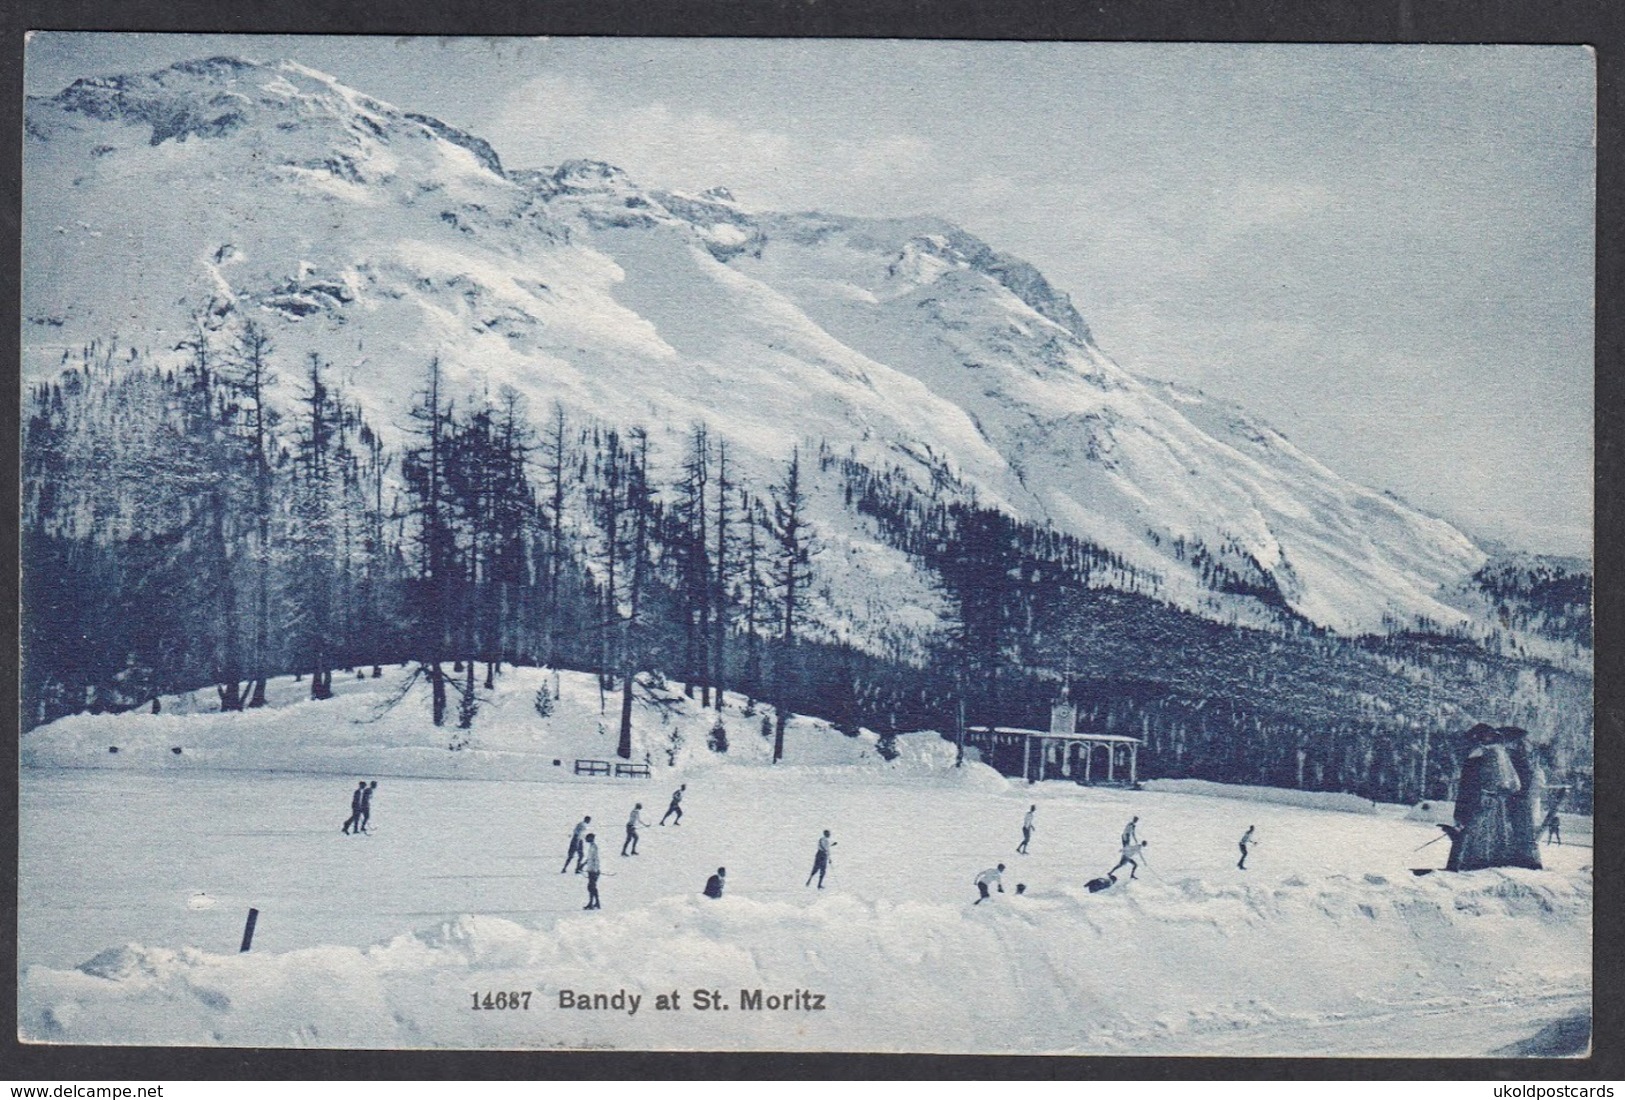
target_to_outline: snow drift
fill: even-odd
[[[382,680],[334,677],[335,698],[318,702],[306,698],[307,685],[285,676],[269,682],[267,708],[224,714],[215,709],[212,689],[161,698],[160,713],[74,714],[28,732],[22,742],[22,763],[29,768],[95,768],[173,774],[226,769],[533,781],[569,779],[576,759],[617,760],[618,696],[607,714],[600,712],[597,679],[589,673],[561,672],[555,676],[560,695],[545,718],[533,709],[537,691],[556,682],[552,670],[509,666],[494,689],[480,692],[480,712],[471,732],[428,723],[429,686],[422,681],[401,692],[405,671],[391,668]],[[724,711],[708,709],[681,695],[681,686],[653,688],[663,705],[652,704],[641,689],[634,711],[632,760],[682,770],[770,763],[773,743],[760,732],[777,712],[761,702],[748,714],[744,697],[729,693]],[[879,735],[866,729],[845,737],[821,719],[792,714],[786,728],[786,766],[810,773],[836,767],[847,781],[860,781],[864,775],[941,775],[955,760],[955,747],[930,731],[898,735],[892,761],[878,752]],[[1006,781],[991,769],[973,761],[953,774],[955,780],[1002,788]],[[720,721],[727,735],[727,752],[715,752],[707,745],[713,728]],[[448,744],[464,737],[467,745],[452,752]]]
[[[247,1046],[748,1049],[979,1052],[1198,1053],[1244,1028],[1267,1044],[1279,1033],[1288,1053],[1320,1053],[1314,1046],[1292,1050],[1294,1033],[1319,1031],[1323,1051],[1340,1050],[1336,1031],[1369,1017],[1385,1024],[1381,1051],[1439,1056],[1486,1055],[1468,1027],[1453,1045],[1393,1024],[1397,1014],[1483,1007],[1538,974],[1548,1001],[1588,999],[1589,973],[1552,965],[1553,958],[1585,959],[1589,943],[1590,875],[1566,881],[1510,870],[1404,881],[1342,876],[1226,887],[1195,879],[1136,884],[1097,896],[1075,888],[996,898],[990,905],[871,902],[838,893],[804,906],[739,898],[671,897],[632,912],[573,917],[537,929],[495,917],[468,916],[367,948],[323,947],[277,954],[226,955],[128,945],[103,952],[73,970],[28,967],[21,983],[20,1033],[28,1040],[80,1043],[185,1043]],[[638,993],[638,1013],[561,1010],[558,991]],[[745,1009],[739,991],[811,991],[824,998],[824,1011]],[[471,1012],[470,991],[531,991],[528,1010]],[[692,989],[719,990],[730,1011],[705,1013],[694,1006]],[[656,995],[680,990],[680,1010],[655,1011]]]
[[[1141,784],[1144,790],[1209,796],[1353,813],[1374,813],[1377,805],[1369,799],[1345,792],[1310,791],[1281,788],[1218,783],[1213,781],[1190,779],[1152,779]]]

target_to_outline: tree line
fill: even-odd
[[[1212,588],[1253,598],[1277,617],[1277,630],[1262,630],[1215,622],[1175,606],[1159,596],[1156,579],[1138,572],[1116,554],[1060,531],[1028,525],[957,494],[921,494],[902,469],[876,470],[853,461],[831,459],[845,483],[848,504],[878,522],[885,539],[916,554],[938,577],[949,609],[948,628],[933,654],[940,681],[935,728],[958,733],[967,727],[1048,728],[1049,706],[1065,683],[1085,729],[1140,737],[1140,774],[1350,792],[1393,802],[1450,797],[1463,746],[1458,736],[1479,721],[1521,725],[1534,734],[1549,773],[1575,793],[1574,809],[1589,798],[1593,732],[1590,678],[1543,662],[1514,659],[1461,635],[1408,633],[1349,638],[1317,627],[1291,612],[1273,586],[1255,580],[1229,547],[1216,553],[1195,542],[1175,547],[1183,559],[1210,565]],[[1021,774],[1020,756],[994,762],[1007,773]],[[1511,600],[1516,586],[1508,581],[1500,597]]]
[[[70,713],[161,706],[160,696],[213,683],[222,711],[263,707],[269,677],[295,672],[318,700],[331,696],[335,668],[380,678],[387,663],[408,667],[401,695],[420,679],[429,683],[433,723],[466,731],[505,663],[593,670],[605,696],[620,692],[620,754],[629,755],[634,694],[648,674],[674,674],[704,706],[722,706],[726,690],[778,702],[796,672],[810,584],[812,538],[799,450],[766,486],[738,476],[727,442],[695,423],[669,477],[652,468],[648,432],[573,419],[556,403],[537,428],[518,394],[454,395],[438,358],[424,365],[405,438],[392,448],[369,423],[318,354],[297,365],[292,399],[276,403],[281,365],[265,331],[250,321],[227,334],[200,316],[180,348],[182,363],[160,366],[135,349],[97,342],[64,357],[63,373],[28,396],[23,449],[24,728]],[[783,755],[784,717],[773,731],[777,756]]]
[[[1589,680],[1450,637],[1343,638],[1296,619],[1227,552],[1191,545],[1180,552],[1212,565],[1216,583],[1253,596],[1280,616],[1276,632],[1222,625],[1169,605],[1157,582],[1105,547],[980,506],[957,484],[922,485],[907,470],[877,470],[821,446],[795,450],[770,479],[752,480],[720,434],[694,423],[656,451],[646,429],[586,420],[555,403],[536,417],[517,393],[455,393],[438,359],[422,363],[405,430],[390,443],[371,426],[320,355],[288,364],[254,324],[216,328],[203,316],[163,365],[132,348],[97,343],[65,355],[61,374],[26,397],[23,454],[23,727],[73,712],[157,708],[163,695],[211,685],[223,711],[264,706],[268,678],[295,672],[315,700],[332,694],[334,674],[380,678],[386,665],[402,667],[398,697],[426,682],[433,720],[453,748],[468,744],[481,701],[508,664],[577,669],[596,674],[602,713],[619,717],[618,753],[629,757],[636,694],[657,700],[668,675],[704,707],[723,707],[725,692],[774,704],[763,732],[782,759],[789,712],[815,713],[851,736],[862,726],[881,732],[883,756],[898,732],[931,728],[957,738],[968,726],[1041,726],[1063,681],[1089,727],[1143,736],[1142,773],[1354,791],[1384,798],[1443,797],[1453,768],[1452,733],[1501,713],[1553,744],[1553,768],[1578,774],[1590,769]],[[874,523],[882,540],[908,554],[941,595],[940,622],[887,653],[816,627],[814,493]]]

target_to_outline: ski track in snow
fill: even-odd
[[[545,722],[528,709],[542,672],[513,669],[482,712],[470,752],[447,753],[412,695],[387,720],[345,729],[391,681],[336,681],[342,696],[327,704],[293,703],[303,685],[276,681],[270,709],[250,715],[187,714],[188,700],[169,698],[164,715],[77,716],[27,734],[21,810],[20,1031],[30,1041],[300,1046],[872,1050],[1136,1053],[1484,1055],[1589,1009],[1592,850],[1545,847],[1550,869],[1411,877],[1409,868],[1442,862],[1442,845],[1416,852],[1437,830],[1392,806],[1355,814],[1180,793],[1010,783],[980,765],[951,769],[952,746],[930,734],[904,737],[896,765],[877,760],[871,733],[853,740],[807,718],[792,721],[786,764],[768,768],[758,718],[726,711],[732,752],[724,759],[703,748],[712,713],[686,701],[670,724],[639,708],[636,758],[683,733],[676,769],[656,755],[654,781],[569,776],[575,755],[607,756],[591,677],[566,673],[558,712]],[[592,814],[604,859],[603,912],[584,914],[585,880],[559,871],[571,825]],[[1081,884],[1115,863],[1117,833],[1132,814],[1151,845],[1142,878],[1093,896]],[[639,857],[617,855],[632,802],[657,822],[678,782],[688,783],[683,825],[645,828]],[[739,989],[815,990],[829,999],[824,1013],[740,1011]],[[642,994],[638,1016],[557,1009],[563,989]],[[716,987],[737,1006],[727,1013],[653,1011],[655,993]],[[371,836],[340,836],[355,778],[380,775]],[[471,1012],[471,991],[532,990],[528,1012]],[[803,886],[821,828],[838,840],[826,891]],[[371,740],[367,770],[322,756],[323,742],[358,736]],[[976,907],[972,876],[1002,860],[1007,893]],[[1234,869],[1235,839],[1251,824],[1261,840],[1244,873]],[[716,865],[728,866],[728,897],[710,903],[698,891]],[[1031,856],[1015,855],[1022,813],[1039,805]],[[458,770],[405,777],[409,761],[458,759]],[[235,954],[248,907],[261,910],[252,952]],[[109,759],[109,735],[126,747]]]

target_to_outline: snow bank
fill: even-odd
[[[1259,786],[1235,785],[1195,779],[1154,779],[1143,783],[1142,788],[1149,791],[1198,795],[1351,813],[1375,813],[1379,805],[1368,799],[1348,793],[1309,791]]]
[[[559,696],[546,718],[534,709],[537,691],[554,683],[552,670],[510,666],[489,690],[478,688],[480,707],[470,731],[431,724],[428,684],[416,681],[402,694],[410,671],[392,667],[378,680],[341,673],[334,676],[335,698],[318,702],[305,698],[308,686],[285,676],[271,683],[265,708],[222,715],[210,689],[163,698],[160,713],[76,714],[31,731],[23,737],[22,760],[25,767],[102,768],[147,772],[258,770],[397,777],[543,780],[573,780],[576,759],[616,761],[620,696],[601,697],[591,674],[561,671],[557,678]],[[707,744],[720,713],[684,695],[680,683],[640,689],[633,714],[632,760],[659,772],[771,764],[773,707],[760,703],[747,715],[745,698],[730,693],[719,717],[727,737],[727,752],[716,752]],[[955,748],[933,731],[897,735],[895,759],[888,761],[879,752],[879,735],[866,729],[847,737],[822,720],[793,714],[787,725],[783,768],[842,769],[843,778],[936,777],[998,790],[1006,783],[994,770],[973,762],[954,770]]]
[[[1134,883],[1094,896],[1078,888],[996,897],[987,905],[874,901],[836,893],[804,906],[750,898],[667,897],[630,911],[573,915],[535,928],[492,916],[467,916],[366,948],[327,946],[280,953],[229,955],[128,945],[103,952],[72,970],[27,966],[20,985],[19,1029],[26,1040],[73,1043],[185,1043],[248,1046],[593,1048],[1031,1052],[1199,1052],[1239,1029],[1312,1029],[1324,1050],[1348,1020],[1379,1019],[1391,1053],[1408,1053],[1406,1027],[1394,1025],[1394,1012],[1483,1006],[1535,980],[1549,996],[1588,997],[1590,871],[1563,877],[1511,870],[1413,879],[1336,875],[1224,886],[1197,878]],[[637,994],[638,1012],[563,1010],[559,991]],[[825,1009],[748,1009],[740,991],[760,989],[766,995],[811,991]],[[482,991],[531,991],[527,1010],[473,1011],[469,998]],[[729,1010],[704,1012],[694,1004],[693,989],[718,990]],[[1466,1037],[1464,1047],[1417,1050],[1433,1056],[1485,1054]],[[679,991],[681,1009],[656,1010],[656,995]]]

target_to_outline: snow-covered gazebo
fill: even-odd
[[[1135,737],[1077,731],[1077,710],[1063,693],[1063,698],[1052,706],[1050,727],[1047,731],[1015,728],[995,727],[967,731],[967,740],[974,744],[981,741],[990,749],[1020,745],[1023,779],[1030,782],[1061,777],[1082,783],[1137,782],[1137,753],[1143,742]],[[1126,778],[1118,778],[1126,768]]]

